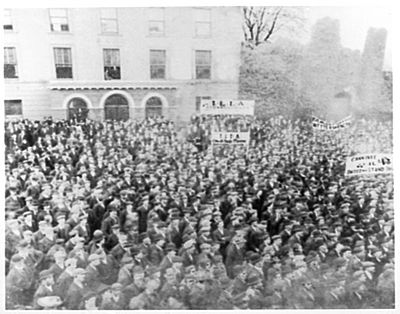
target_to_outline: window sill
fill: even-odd
[[[106,33],[101,33],[97,36],[101,36],[114,37],[121,37],[123,36],[119,33],[115,33],[107,32],[108,33],[104,32]]]
[[[66,32],[62,31],[51,31],[49,32],[48,33],[48,34],[61,35],[68,35],[72,36],[73,34],[72,32],[68,31],[69,32],[65,31]]]
[[[161,34],[148,34],[147,37],[155,38],[159,38],[166,37],[165,33]]]
[[[194,38],[197,39],[210,39],[213,37],[211,35],[203,36],[199,35],[195,35]]]

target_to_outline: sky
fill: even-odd
[[[340,29],[342,46],[353,49],[357,49],[363,51],[365,41],[368,29],[371,27],[385,28],[388,32],[385,55],[384,69],[391,69],[392,65],[392,41],[391,43],[392,31],[391,18],[392,18],[390,9],[381,7],[362,6],[352,7],[314,7],[305,8],[305,14],[308,19],[308,26],[311,27],[317,20],[327,16],[340,20]]]

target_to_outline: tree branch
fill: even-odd
[[[281,7],[275,14],[273,21],[270,28],[269,29],[266,36],[265,36],[263,41],[266,42],[270,38],[274,31],[279,15],[281,11]]]

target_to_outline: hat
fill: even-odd
[[[192,239],[191,239],[187,241],[183,244],[183,246],[186,250],[187,249],[194,246],[195,245],[195,241]]]
[[[250,225],[255,222],[258,222],[258,220],[255,216],[251,216],[248,221],[249,226]]]
[[[281,239],[281,235],[277,234],[275,235],[274,235],[270,238],[274,241],[278,239]]]
[[[40,306],[46,308],[53,308],[57,307],[63,303],[63,302],[59,296],[47,296],[39,298],[38,297],[37,304]]]
[[[79,275],[84,275],[88,272],[84,269],[82,268],[76,268],[73,274],[74,277],[77,277]]]
[[[63,249],[56,251],[53,256],[55,257],[53,258],[59,258],[64,257],[64,259],[67,255],[64,249]]]
[[[172,251],[176,251],[176,245],[173,243],[168,243],[166,246],[165,251],[168,252]]]
[[[294,225],[292,229],[292,233],[294,234],[294,233],[303,231],[302,227],[299,225]]]
[[[362,261],[362,266],[365,268],[375,267],[375,263],[374,263],[370,261],[364,261],[363,263]]]
[[[100,242],[104,237],[104,235],[102,231],[98,229],[94,231],[93,236],[93,240],[96,242]]]
[[[30,211],[26,211],[21,215],[24,217],[31,215],[32,217],[33,213]]]
[[[171,260],[173,264],[174,263],[183,263],[183,258],[180,256],[173,256]]]
[[[339,267],[346,265],[346,261],[347,263],[346,259],[342,258],[343,257],[339,257],[334,260],[333,261],[334,266]]]
[[[66,218],[65,214],[61,213],[57,214],[55,218],[57,219],[55,220],[65,219],[66,219]]]
[[[19,262],[23,260],[23,257],[22,256],[18,254],[14,254],[11,259],[11,262],[15,263]]]
[[[133,262],[133,258],[130,255],[124,254],[121,260],[121,264],[124,265],[129,264]]]
[[[359,270],[353,273],[353,277],[355,277],[357,279],[362,276],[366,274],[364,272],[363,270]]]
[[[137,245],[135,245],[131,247],[130,250],[131,255],[134,256],[140,253],[141,251],[140,247]]]
[[[229,287],[231,283],[231,279],[227,276],[226,275],[224,276],[223,277],[219,279],[220,287],[225,290],[225,289]]]
[[[48,277],[53,276],[53,272],[52,271],[47,269],[48,270],[44,270],[39,273],[39,281],[41,281],[48,278]]]
[[[98,260],[102,258],[100,255],[96,254],[91,254],[88,258],[88,262],[90,263],[96,260]]]
[[[179,212],[177,211],[173,211],[171,212],[170,213],[170,219],[173,220],[180,219]]]
[[[139,235],[139,242],[143,242],[144,239],[149,237],[147,233],[145,232],[141,233]]]
[[[262,258],[260,254],[253,252],[249,257],[250,262],[253,264],[255,264],[259,262],[259,260],[260,262]]]
[[[205,242],[201,244],[200,247],[201,249],[210,248],[211,248],[211,244],[210,244],[206,242]]]
[[[111,286],[111,290],[115,291],[119,291],[122,290],[123,287],[121,283],[117,282],[115,284],[114,282]]]
[[[134,267],[132,271],[133,274],[143,274],[144,272],[144,270],[141,266],[138,265],[134,266]]]
[[[236,277],[236,275],[241,273],[246,270],[246,267],[243,265],[234,265],[233,269],[233,273]]]
[[[117,223],[115,224],[114,224],[110,227],[113,229],[120,229],[120,225]]]
[[[255,274],[251,275],[247,278],[247,285],[249,286],[253,286],[258,284],[262,281],[261,280],[260,276],[259,276]]]
[[[155,266],[150,266],[146,268],[145,273],[149,276],[151,276],[157,273],[158,272],[160,272],[160,268]]]
[[[156,233],[153,238],[154,243],[155,243],[161,240],[165,240],[164,236],[162,234],[158,233]]]

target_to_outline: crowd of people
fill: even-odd
[[[252,119],[228,122],[221,117],[198,117],[189,124],[186,140],[172,122],[161,118],[121,122],[30,120],[8,121],[5,126],[6,160],[6,309],[124,310],[129,309],[301,309],[394,308],[394,235],[393,178],[391,174],[344,177],[346,157],[363,151],[392,153],[392,122],[354,121],[348,129],[328,132],[313,130],[309,121],[292,121],[278,117],[263,121]],[[215,126],[229,126],[222,130],[250,130],[251,139],[249,147],[224,147],[215,155],[207,137]]]

